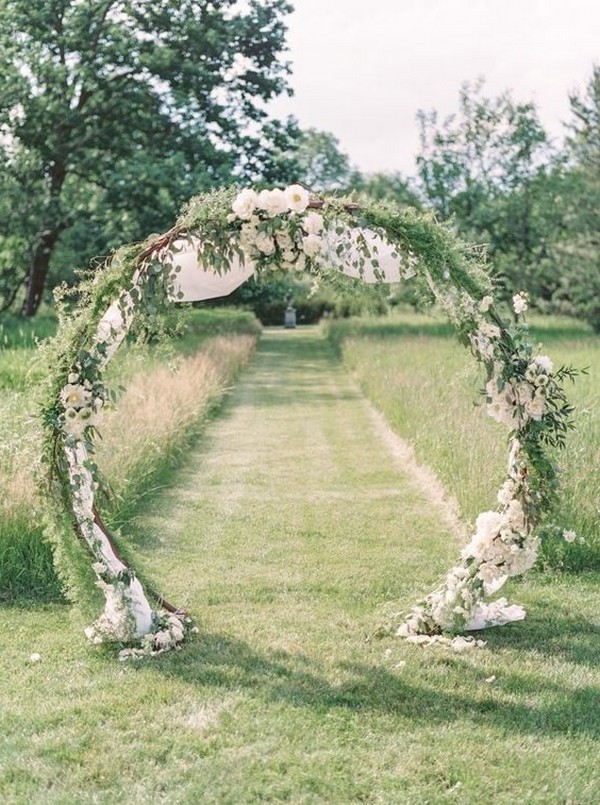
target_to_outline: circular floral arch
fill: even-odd
[[[88,550],[96,580],[105,597],[105,611],[85,632],[94,643],[111,640],[130,645],[129,654],[165,651],[182,641],[192,624],[188,616],[142,586],[134,571],[122,560],[95,504],[103,485],[93,458],[96,418],[112,394],[103,381],[104,372],[138,313],[152,313],[161,305],[227,295],[253,275],[275,270],[306,272],[319,276],[344,274],[369,283],[400,282],[418,274],[433,299],[454,324],[461,341],[485,368],[487,412],[509,428],[507,475],[497,495],[498,508],[478,515],[475,534],[439,587],[404,617],[397,633],[415,641],[451,639],[445,637],[523,617],[521,608],[507,606],[505,599],[487,605],[482,600],[498,590],[508,577],[522,573],[535,562],[539,540],[534,531],[557,491],[555,472],[543,449],[562,445],[572,409],[566,402],[561,382],[572,373],[567,367],[555,371],[548,356],[535,355],[518,317],[528,306],[524,293],[512,298],[517,321],[502,318],[493,296],[493,285],[480,250],[463,243],[430,215],[386,203],[365,201],[359,205],[332,196],[313,200],[305,189],[295,184],[283,190],[222,190],[193,198],[171,231],[120,250],[80,290],[81,301],[75,314],[63,315],[55,349],[49,397],[42,413],[45,427],[44,456],[51,469],[48,533],[70,563],[74,547],[73,532]]]

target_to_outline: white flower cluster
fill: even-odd
[[[142,639],[140,648],[130,648],[122,649],[119,653],[119,660],[138,659],[143,657],[156,656],[172,649],[181,649],[180,645],[185,638],[186,633],[197,632],[197,627],[190,627],[190,622],[188,618],[180,617],[175,614],[169,614],[161,617],[158,627],[155,631],[146,634]]]
[[[463,559],[475,559],[478,564],[477,577],[483,581],[485,594],[491,594],[499,588],[507,577],[520,574],[532,567],[537,555],[538,539],[529,537],[525,514],[519,500],[512,498],[502,512],[487,511],[482,513],[477,518],[475,535],[463,551]],[[515,482],[509,479],[500,490],[499,497],[505,499],[509,493],[508,487]]]
[[[511,429],[520,429],[531,419],[539,422],[547,411],[547,389],[550,382],[553,365],[551,359],[546,356],[538,356],[531,361],[526,369],[524,379],[506,382],[500,380],[496,377],[492,378],[486,385],[486,392],[488,399],[487,410],[488,414]]]
[[[529,303],[529,295],[525,292],[519,292],[512,297],[514,311],[518,315],[527,311]]]
[[[61,417],[61,424],[64,431],[77,439],[81,439],[86,427],[95,424],[96,418],[104,404],[104,395],[101,387],[96,388],[88,379],[83,379],[78,369],[68,374],[67,382],[60,392],[60,399],[64,408],[64,412]]]
[[[322,250],[322,235],[324,220],[321,214],[311,211],[292,221],[284,221],[278,217],[291,213],[297,215],[305,213],[310,201],[309,192],[299,185],[292,185],[283,190],[279,189],[265,190],[258,193],[251,189],[244,189],[237,196],[232,205],[234,216],[243,220],[240,235],[240,246],[253,258],[262,258],[277,257],[270,263],[274,269],[281,268],[303,272],[306,266],[306,258],[315,258]]]

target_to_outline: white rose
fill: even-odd
[[[232,205],[232,210],[240,219],[250,219],[257,205],[258,199],[258,195],[254,190],[248,189],[243,189],[236,197]]]
[[[155,633],[153,640],[155,646],[160,649],[164,649],[169,648],[172,642],[172,637],[168,631],[161,630]]]
[[[255,239],[255,245],[258,250],[265,255],[270,255],[274,253],[276,247],[273,239],[268,233],[259,231]]]
[[[538,422],[542,418],[546,409],[546,402],[544,398],[540,394],[536,394],[534,398],[527,405],[527,411],[530,417]]]
[[[506,506],[509,504],[513,497],[515,488],[515,482],[511,479],[509,479],[503,483],[498,492],[497,499],[500,504]]]
[[[295,184],[287,187],[284,192],[287,202],[287,206],[290,211],[299,212],[303,212],[309,204],[310,199],[308,191],[300,185]]]
[[[296,259],[294,263],[294,270],[300,273],[304,271],[306,266],[306,258],[304,254],[300,253]]]
[[[525,516],[520,500],[514,499],[510,501],[507,514],[511,526],[518,531],[522,531],[525,527]]]
[[[306,256],[311,257],[316,256],[321,249],[321,239],[318,235],[314,234],[310,234],[302,239],[302,248]]]
[[[528,308],[528,298],[526,293],[521,292],[512,296],[513,306],[514,310],[517,315],[525,312]]]
[[[496,564],[487,562],[480,565],[477,576],[484,581],[485,586],[491,585],[497,580],[503,576],[503,572]]]
[[[515,391],[518,402],[522,405],[526,405],[529,404],[533,397],[534,393],[534,388],[531,384],[527,382],[522,381],[517,383],[515,387]]]
[[[258,230],[257,229],[256,222],[249,222],[242,225],[240,235],[240,242],[243,248],[252,247],[255,243]]]
[[[285,213],[288,209],[288,202],[285,193],[281,190],[276,188],[272,190],[264,190],[259,193],[257,202],[258,208],[265,210],[270,217]]]
[[[310,212],[302,219],[302,227],[307,234],[319,235],[322,232],[324,224],[324,220],[321,214],[314,212]]]
[[[274,234],[275,236],[277,244],[282,250],[286,250],[293,247],[293,242],[292,238],[290,234],[287,230],[280,230]]]
[[[484,321],[479,324],[479,332],[483,335],[488,338],[496,338],[500,337],[501,333],[500,328],[496,325]]]

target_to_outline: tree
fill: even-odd
[[[565,226],[556,245],[556,260],[561,266],[561,284],[555,295],[556,304],[564,310],[586,319],[596,332],[600,332],[600,65],[595,65],[584,92],[574,92],[570,97],[571,120],[568,124],[567,152],[569,170],[566,176],[562,205]]]
[[[333,190],[345,188],[352,174],[349,157],[339,149],[339,142],[333,134],[312,128],[305,130],[301,128],[295,118],[291,117],[284,121],[272,121],[263,128],[263,135],[256,148],[249,154],[245,171],[249,178],[262,182],[268,186],[289,184],[299,182],[315,192],[329,192]]]
[[[285,89],[288,66],[278,60],[284,45],[285,26],[281,18],[292,9],[284,0],[249,0],[240,8],[235,0],[88,0],[0,0],[0,169],[2,185],[8,187],[8,208],[0,206],[0,229],[17,238],[20,249],[27,242],[28,271],[16,260],[4,277],[11,291],[27,277],[26,316],[36,313],[58,241],[85,211],[107,208],[144,221],[145,233],[162,227],[183,199],[206,187],[228,181],[241,160],[250,123],[260,124],[265,115],[260,103]],[[27,207],[26,223],[14,227],[14,200]],[[19,250],[5,237],[0,243],[2,259]],[[143,234],[128,231],[123,239]]]
[[[421,200],[412,186],[412,182],[400,173],[391,173],[379,172],[371,174],[364,174],[356,172],[352,175],[349,186],[351,189],[367,195],[374,199],[392,201],[400,205],[417,207],[421,207]]]
[[[459,112],[440,123],[436,112],[418,112],[422,150],[417,160],[421,194],[443,219],[453,218],[460,233],[470,239],[487,244],[496,272],[504,276],[511,291],[525,289],[537,296],[541,294],[550,299],[558,280],[547,276],[548,236],[562,226],[556,200],[560,193],[562,170],[560,160],[552,148],[532,103],[516,103],[508,92],[496,98],[488,98],[483,95],[483,80],[472,85],[464,84],[460,94]]]

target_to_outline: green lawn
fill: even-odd
[[[162,478],[164,488],[135,513],[128,532],[136,560],[168,596],[190,609],[201,630],[183,650],[149,660],[118,664],[115,649],[88,647],[80,632],[85,623],[79,611],[55,604],[0,609],[2,635],[0,714],[0,798],[8,802],[200,802],[561,803],[597,803],[599,795],[600,693],[598,582],[594,575],[531,574],[508,592],[529,610],[526,621],[486,633],[487,648],[458,655],[437,647],[422,649],[392,637],[377,639],[372,635],[392,607],[410,607],[457,555],[457,538],[442,524],[440,512],[408,471],[398,467],[375,428],[367,404],[316,330],[269,331],[218,420],[213,421],[178,471]],[[405,344],[406,361],[415,345]]]

